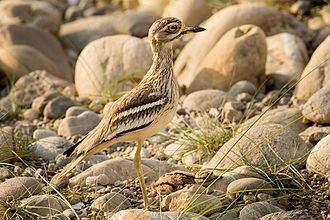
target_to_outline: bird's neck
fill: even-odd
[[[151,67],[147,74],[148,75],[153,75],[153,77],[163,77],[167,78],[172,76],[173,74],[173,57],[172,42],[166,43],[160,43],[156,41],[152,41],[151,43],[153,55],[153,62]]]

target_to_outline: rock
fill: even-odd
[[[42,189],[39,182],[33,177],[15,177],[13,178],[8,179],[4,182],[0,183],[0,200],[9,201],[13,199],[21,199],[26,198],[32,195],[39,194],[42,190]]]
[[[174,72],[178,80],[183,82],[185,78],[191,78],[190,75],[194,76],[198,70],[200,65],[207,55],[211,51],[214,46],[225,33],[231,29],[245,24],[249,24],[258,26],[265,32],[266,36],[273,35],[279,33],[286,32],[294,34],[302,38],[306,43],[310,41],[313,35],[313,32],[307,28],[304,24],[299,22],[295,17],[280,11],[272,7],[270,7],[260,4],[244,4],[240,5],[236,5],[225,8],[216,13],[205,22],[203,26],[207,30],[195,36],[184,48],[176,60],[174,67]]]
[[[211,216],[208,218],[211,220],[230,220],[237,219],[239,215],[239,210],[231,210],[229,211],[224,214],[219,213],[215,213]]]
[[[23,118],[26,120],[33,121],[37,119],[39,119],[39,114],[37,110],[35,109],[31,109],[33,108],[25,110],[23,114]]]
[[[228,95],[234,97],[235,97],[239,94],[243,93],[247,93],[253,96],[254,95],[255,95],[257,90],[256,86],[252,83],[248,81],[238,81],[232,86],[228,92]]]
[[[205,217],[204,216],[189,212],[186,212],[183,214],[176,211],[172,212],[168,211],[164,212],[153,212],[140,209],[126,209],[128,210],[123,210],[118,212],[109,219],[112,220],[133,220],[139,218],[137,219],[149,220],[164,219],[173,220],[181,218],[182,219],[207,220],[205,219],[209,219]]]
[[[60,74],[60,78],[64,79],[70,82],[74,81],[73,80],[73,71],[67,56],[58,40],[54,36],[48,32],[41,29],[29,26],[21,25],[4,25],[0,27],[0,47],[8,46],[13,45],[25,45],[33,47],[39,51],[52,61],[54,62],[58,69]]]
[[[307,169],[314,172],[319,173],[323,175],[328,176],[330,175],[330,135],[327,135],[327,136],[320,140],[312,150],[307,159],[306,165]]]
[[[77,106],[73,106],[69,108],[68,108],[66,112],[66,116],[67,118],[73,116],[78,116],[82,113],[88,111],[88,109],[83,107]]]
[[[76,135],[85,135],[87,134],[98,125],[101,120],[101,117],[97,114],[91,111],[86,111],[77,116],[72,116],[64,118],[61,122],[58,129],[58,134],[65,137],[70,137]]]
[[[310,60],[301,75],[300,81],[297,85],[295,90],[295,94],[297,98],[303,100],[307,100],[317,91],[327,84],[330,79],[330,63],[329,59],[330,54],[330,50],[328,45],[330,44],[330,36],[328,36],[318,47],[314,52]]]
[[[87,177],[86,181],[86,185],[90,186],[97,185],[95,186],[101,185],[99,186],[104,186],[109,184],[110,180],[108,176],[104,174],[101,174],[97,176],[93,176]]]
[[[221,147],[217,153],[206,166],[210,168],[219,167],[223,169],[235,166],[242,164],[242,160],[247,161],[252,164],[272,166],[274,165],[282,167],[283,161],[290,161],[290,163],[295,163],[300,164],[309,151],[308,147],[298,135],[298,134],[289,128],[285,128],[281,125],[277,124],[265,124],[267,125],[254,126],[245,133],[242,138],[242,134],[238,133]]]
[[[208,53],[198,67],[197,71],[190,72],[189,74],[182,74],[177,77],[179,85],[184,86],[187,90],[187,92],[192,92],[198,90],[211,88],[225,90],[229,89],[230,85],[241,80],[247,80],[256,85],[264,79],[265,68],[267,53],[267,48],[265,34],[259,27],[252,25],[244,25],[234,28],[225,33],[222,37]],[[243,57],[242,54],[246,54]]]
[[[4,167],[0,167],[0,180],[2,181],[7,178],[11,177],[11,174],[8,168]]]
[[[38,50],[32,47],[25,45],[14,45],[10,46],[4,47],[0,49],[0,71],[6,74],[8,79],[15,81],[21,77],[33,71],[38,70],[45,70],[51,73],[56,76],[61,76],[58,69],[54,62],[44,55]]]
[[[84,18],[78,19],[74,21],[62,24],[59,33],[59,37],[65,48],[68,48],[78,54],[87,44],[93,41],[102,37],[118,34],[114,27],[114,16],[110,15],[103,15],[99,16],[95,16]]]
[[[289,8],[290,13],[300,16],[304,15],[308,13],[310,13],[310,11],[312,8],[313,7],[310,1],[301,0],[299,0],[294,3],[294,4],[291,5],[290,10]]]
[[[196,26],[211,16],[212,14],[210,6],[203,0],[183,0],[179,1],[171,1],[169,5],[168,4],[164,10],[162,18],[163,17],[176,17],[182,21],[185,25],[192,26]]]
[[[321,139],[325,137],[329,134],[330,134],[330,126],[324,127],[316,127],[312,126],[314,127],[309,127],[305,130],[303,132],[299,133],[299,135],[305,142],[309,142],[313,144],[317,144]]]
[[[115,16],[113,25],[118,34],[125,34],[134,36],[142,38],[143,37],[148,36],[148,33],[149,29],[153,23],[155,21],[160,18],[159,16],[155,16],[153,11],[135,10],[129,10]]]
[[[307,127],[308,126],[303,123],[302,119],[298,119],[302,116],[301,110],[294,108],[289,108],[285,106],[275,109],[269,110],[266,112],[262,114],[264,114],[262,117],[260,114],[253,117],[248,120],[241,125],[241,129],[245,130],[253,124],[253,126],[263,125],[270,124],[280,124],[284,126],[287,126],[291,129],[298,133],[299,133],[306,129]],[[260,115],[261,117],[259,120]],[[257,122],[254,124],[252,123]]]
[[[32,152],[37,156],[44,158],[46,160],[55,160],[56,156],[61,153],[72,144],[65,139],[61,137],[55,137],[57,136],[53,137],[49,137],[43,138],[31,144],[29,148],[31,152]]]
[[[68,98],[63,96],[60,96],[52,100],[46,105],[44,110],[43,113],[44,116],[49,119],[57,119],[64,116],[66,111],[69,107],[73,106],[73,104],[72,100]]]
[[[329,106],[330,100],[330,78],[328,82],[322,89],[321,89],[314,93],[303,106],[302,114],[303,114],[305,118],[316,123],[323,124],[329,124],[330,122],[330,104]]]
[[[191,151],[184,154],[183,154],[181,159],[183,164],[187,165],[198,164],[202,164],[202,160],[203,162],[206,156],[206,153],[202,150],[197,150],[193,151],[189,150]]]
[[[49,31],[55,34],[58,32],[61,22],[61,15],[59,11],[54,6],[47,2],[43,1],[30,1],[12,0],[10,1],[2,1],[0,5],[0,13],[1,17],[0,25],[11,24],[22,24],[30,26],[38,27],[47,31]]]
[[[51,91],[49,92],[47,92],[41,96],[38,97],[33,100],[32,104],[32,108],[37,110],[39,114],[39,115],[43,116],[43,113],[46,106],[50,101],[60,96],[61,94],[59,92]]]
[[[236,123],[240,121],[242,118],[243,114],[242,112],[235,109],[232,102],[226,102],[223,108],[222,112],[224,119],[225,122],[232,122]]]
[[[187,211],[188,211],[205,215],[210,215],[216,212],[221,210],[227,203],[227,199],[223,197],[224,198],[220,198],[210,195],[204,194],[200,194],[203,187],[197,192],[196,192],[200,186],[198,185],[193,185],[184,188],[178,191],[166,196],[162,202],[162,206],[166,207],[169,211],[176,211],[188,208]]]
[[[47,92],[54,91],[59,91],[67,86],[71,84],[71,83],[52,75],[46,71],[39,71],[39,70],[30,73],[20,78],[15,84],[11,90],[9,96],[13,99],[12,101],[17,105],[21,107],[30,106],[35,98],[39,97]]]
[[[65,176],[61,179],[57,178],[60,176],[57,174],[51,179],[50,184],[52,185],[59,188],[63,188],[67,186],[69,183],[69,178],[66,176]]]
[[[268,214],[276,212],[283,212],[285,211],[281,209],[276,206],[270,204],[266,202],[260,202],[258,203],[254,203],[250,205],[244,207],[240,212],[239,219],[241,220],[245,220],[258,219]]]
[[[39,215],[43,217],[46,217],[50,215],[54,215],[60,213],[69,208],[69,206],[60,198],[55,196],[49,195],[39,195],[35,196],[31,196],[21,204],[20,207],[25,209],[29,211],[30,213],[34,213]]]
[[[172,158],[176,160],[178,160],[182,158],[183,154],[187,153],[188,152],[190,147],[187,145],[182,144],[178,143],[172,143],[168,145],[167,145],[165,149],[164,148],[164,153],[167,157]]]
[[[179,171],[172,171],[174,172],[167,173],[159,178],[156,182],[152,183],[151,188],[154,192],[160,195],[167,195],[182,189],[187,186],[195,183],[194,178],[194,174],[189,172]]]
[[[238,179],[230,183],[227,188],[227,192],[229,193],[233,193],[237,192],[238,194],[243,192],[239,192],[239,191],[245,191],[252,190],[250,191],[254,194],[256,194],[259,192],[267,193],[271,195],[273,194],[272,185],[267,182],[264,180],[258,178],[254,178],[250,177],[248,178],[246,178]],[[267,189],[269,190],[264,190]]]
[[[155,12],[157,15],[157,11],[160,14],[168,4],[171,1],[169,0],[138,0],[139,5],[139,9],[147,10],[151,10]]]
[[[5,127],[0,129],[0,163],[9,162],[16,157],[14,155],[12,152],[14,150],[14,146],[15,142],[14,137],[9,127]]]
[[[225,102],[232,99],[231,97],[227,97],[226,93],[220,90],[216,90],[216,89],[213,90],[209,89],[211,90],[205,90],[197,91],[192,93],[187,96],[183,103],[183,108],[188,111],[201,111],[208,112],[210,108],[219,108],[224,105]]]
[[[313,219],[313,217],[309,215],[309,214],[302,210],[290,210],[292,211],[279,212],[275,212],[262,216],[264,217],[259,218],[259,220],[271,220],[282,219],[299,220],[309,220]]]
[[[131,204],[127,198],[123,195],[119,193],[109,193],[105,195],[98,198],[92,203],[91,208],[91,209],[98,210],[105,212],[109,212],[118,211],[125,209],[128,209],[131,205]]]
[[[141,73],[145,73],[151,65],[152,61],[152,53],[149,43],[143,40],[130,36],[119,35],[115,36],[104,37],[90,43],[81,53],[78,59],[76,66],[75,82],[77,91],[80,96],[88,96],[94,100],[95,95],[100,95],[129,90],[135,86],[134,82],[128,79],[120,85],[117,86],[118,80],[122,80],[128,77],[137,79],[141,79],[142,75]],[[89,69],[92,65],[93,69]],[[115,85],[115,91],[113,87]]]
[[[141,158],[150,158],[151,156],[147,149],[144,147],[141,148],[140,156],[141,154]],[[134,147],[133,151],[130,153],[130,158],[131,158],[133,159],[135,155],[137,148],[138,147]]]
[[[78,184],[85,185],[85,182],[88,176],[97,176],[101,174],[104,174],[108,176],[111,176],[109,184],[114,184],[117,180],[124,181],[122,180],[132,179],[137,177],[136,171],[134,167],[133,161],[120,158],[110,159],[100,163],[94,165],[83,172],[75,176],[70,179],[70,186],[74,186]],[[186,170],[182,167],[176,167],[172,164],[151,159],[142,159],[142,166],[146,179],[146,184],[148,185],[159,178],[159,176],[171,171],[176,170]]]
[[[295,82],[299,80],[302,73],[309,59],[307,50],[305,45],[303,41],[298,37],[292,34],[288,33],[281,33],[273,36],[267,37],[267,52],[266,75],[272,80],[271,84],[272,88],[281,89],[284,85],[290,81]]]
[[[40,128],[36,130],[33,133],[33,138],[39,140],[37,139],[42,139],[44,138],[57,136],[57,135],[54,131],[47,129]]]
[[[230,183],[236,180],[246,178],[259,178],[259,179],[263,178],[258,172],[251,167],[249,166],[241,166],[231,171],[226,172],[214,170],[213,172],[214,176],[210,176],[207,178],[211,179],[204,182],[209,183],[213,183],[212,188],[217,191],[223,192],[227,192],[227,188]],[[196,176],[195,179],[196,183],[202,184],[209,173],[208,171],[202,175],[198,174],[205,171],[206,170],[201,170]],[[222,176],[219,179],[218,176]],[[196,177],[198,176],[199,178]]]

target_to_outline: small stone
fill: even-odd
[[[24,176],[33,177],[34,175],[34,171],[31,167],[27,167],[22,174],[22,176]]]
[[[101,174],[97,176],[93,176],[87,177],[86,181],[86,185],[92,186],[93,185],[108,185],[110,181],[108,176],[104,174]]]
[[[35,109],[28,109],[26,110],[25,110],[23,114],[23,118],[27,120],[32,121],[36,119],[39,119],[39,114],[37,110]]]
[[[65,176],[61,179],[59,180],[58,178],[59,174],[57,174],[51,179],[50,183],[55,186],[61,188],[62,188],[66,187],[69,183],[69,178],[66,176]]]
[[[4,167],[0,167],[0,179],[5,179],[10,177],[11,175],[11,174],[8,168]]]
[[[71,209],[67,209],[63,211],[63,214],[70,218],[71,219],[75,216],[73,211]]]
[[[275,212],[281,212],[285,211],[277,207],[266,202],[261,202],[259,203],[254,203],[250,205],[244,207],[240,212],[240,220],[245,220],[258,219],[267,214]]]
[[[34,154],[43,158],[47,160],[55,160],[56,156],[64,151],[64,149],[68,148],[72,144],[65,139],[61,137],[45,137],[47,138],[43,138],[38,141],[31,144],[29,148]]]
[[[42,189],[39,182],[33,177],[16,177],[8,179],[4,182],[0,183],[0,198],[7,200],[17,199],[21,199],[29,197],[30,195],[34,195],[39,193],[43,190]]]
[[[53,131],[48,129],[38,129],[34,131],[33,134],[33,138],[38,140],[43,138],[55,136],[59,136]]]
[[[98,198],[92,203],[91,208],[92,209],[97,210],[101,210],[105,212],[111,212],[116,210],[117,211],[121,210],[126,209],[131,206],[131,204],[127,198],[121,194],[119,193],[109,193],[105,195]]]
[[[257,90],[256,86],[252,83],[248,81],[238,81],[231,87],[228,93],[229,96],[237,97],[237,95],[244,93],[246,93],[252,96],[253,94],[254,96]]]
[[[273,192],[271,184],[270,184],[264,180],[256,178],[242,178],[244,179],[239,179],[234,181],[229,184],[227,188],[227,192],[230,193],[236,192],[244,190],[251,190],[251,192],[255,194],[261,191],[258,190],[261,189],[263,193],[267,193],[271,195],[273,194]],[[270,189],[268,190],[263,190],[265,189]]]
[[[140,155],[141,153],[141,158],[150,158],[151,155],[150,154],[146,148],[144,147],[141,148],[141,151]],[[131,151],[130,157],[133,158],[134,158],[135,153],[137,149],[137,148],[136,146],[132,152]]]
[[[84,203],[80,202],[79,203],[72,205],[72,208],[76,210],[80,210],[86,206]]]
[[[84,112],[77,116],[72,116],[64,118],[60,123],[58,129],[58,134],[66,137],[70,137],[76,135],[85,135],[87,134],[98,125],[101,120],[100,116],[94,112],[90,111],[84,111]]]
[[[71,106],[73,107],[68,108],[66,112],[66,117],[75,116],[77,116],[86,111],[88,111],[88,109],[83,107],[75,106]]]
[[[66,111],[69,107],[73,106],[73,102],[69,98],[62,96],[60,96],[50,101],[46,106],[43,112],[43,114],[46,118],[51,119],[57,119],[64,116],[66,112]]]

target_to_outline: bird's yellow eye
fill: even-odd
[[[172,32],[172,33],[177,31],[178,29],[178,25],[175,24],[173,25],[168,26],[167,30],[170,32]]]

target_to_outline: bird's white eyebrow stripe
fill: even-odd
[[[127,117],[129,115],[134,114],[138,112],[143,111],[149,108],[151,108],[155,106],[164,104],[165,100],[165,98],[161,99],[160,99],[154,102],[149,103],[136,107],[129,109],[123,112],[121,112],[115,116],[115,118],[111,121],[114,122],[120,118]]]

